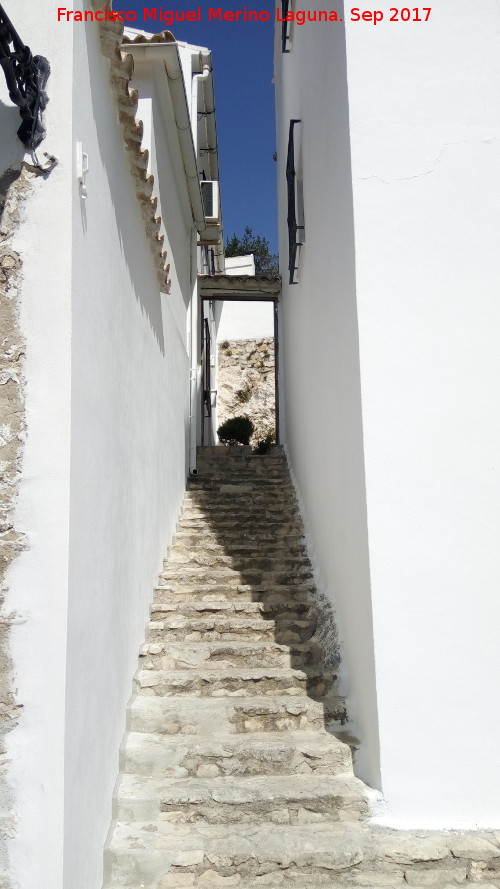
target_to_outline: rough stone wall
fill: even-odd
[[[16,704],[13,689],[12,665],[9,654],[9,627],[19,619],[15,612],[6,608],[6,573],[8,568],[26,546],[26,539],[14,524],[14,510],[21,468],[25,430],[24,389],[23,373],[24,345],[19,324],[19,310],[21,266],[20,256],[12,249],[12,238],[19,225],[23,201],[30,187],[30,180],[34,174],[24,167],[17,170],[9,170],[0,176],[0,329],[1,333],[0,368],[0,879],[1,886],[8,889],[6,841],[13,833],[15,824],[12,793],[6,781],[7,767],[5,744],[6,736],[17,723],[20,707]]]
[[[229,418],[243,415],[248,417],[253,421],[255,428],[252,443],[264,438],[271,430],[274,434],[275,424],[275,373],[274,338],[255,339],[224,341],[218,345],[218,381],[217,385],[218,419],[219,425]]]

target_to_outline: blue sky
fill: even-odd
[[[274,89],[272,84],[273,68],[273,49],[274,7],[267,1],[247,8],[269,11],[269,22],[231,22],[207,21],[208,2],[201,2],[201,21],[177,23],[169,28],[178,40],[208,47],[213,52],[214,79],[225,240],[234,233],[241,236],[246,225],[250,226],[256,234],[267,238],[272,252],[277,252],[276,211],[276,165],[273,159],[275,147]],[[139,15],[134,26],[142,30],[159,31],[166,27],[163,23],[143,22],[143,8],[192,10],[198,8],[194,3],[176,4],[146,4],[137,0],[128,0],[114,7],[133,10]],[[226,5],[223,10],[244,9],[243,4]]]

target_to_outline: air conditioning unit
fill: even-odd
[[[215,180],[206,180],[200,182],[201,191],[205,218],[207,223],[212,224],[217,224],[220,220],[219,182]]]

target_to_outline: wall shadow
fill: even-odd
[[[1,135],[0,144],[0,174],[10,168],[15,168],[21,165],[26,151],[25,147],[19,139],[17,133],[22,121],[17,106],[5,104],[0,98],[0,131]]]
[[[25,148],[16,135],[21,121],[18,106],[7,106],[0,99],[0,132],[2,136],[0,147],[0,225],[3,217],[7,196],[10,188],[21,175],[21,166],[25,152]]]
[[[192,536],[186,533],[189,516],[183,513],[184,538],[192,553],[189,563],[185,564],[187,584],[190,568],[200,569],[200,584],[193,598],[207,600],[207,610],[198,612],[214,623],[214,629],[204,633],[200,644],[212,641],[227,642],[227,652],[219,651],[216,657],[231,662],[231,642],[255,641],[256,651],[243,665],[248,668],[277,668],[286,665],[305,674],[305,678],[293,677],[297,697],[302,692],[323,706],[322,727],[332,734],[341,731],[347,720],[345,702],[338,694],[338,659],[326,666],[324,660],[324,647],[318,639],[323,617],[318,606],[312,568],[307,554],[302,523],[284,454],[277,447],[268,455],[254,455],[241,448],[227,449],[239,455],[228,459],[221,478],[217,473],[225,461],[221,456],[211,457],[211,452],[223,449],[201,448],[198,475],[188,481],[188,491],[194,511],[203,517],[205,524],[203,534],[193,515]],[[255,631],[249,625],[248,636],[224,632],[224,621],[229,616],[227,611],[214,614],[213,603],[223,600],[226,583],[233,584],[228,596],[241,610],[234,617],[255,618]],[[263,654],[264,663],[259,662],[258,646],[267,642],[273,643]],[[245,613],[246,603],[259,603],[255,613]],[[237,576],[225,582],[220,573],[226,569]],[[259,633],[258,622],[263,617],[270,627]],[[265,681],[261,692],[257,681],[252,692],[266,694]],[[209,660],[203,666],[208,669],[217,662]],[[301,714],[297,714],[296,725],[290,727],[298,727]],[[241,486],[246,490],[241,494],[236,489]],[[239,514],[235,520],[235,505]]]
[[[101,162],[104,166],[109,187],[110,198],[115,212],[116,227],[121,247],[122,257],[127,268],[136,298],[147,317],[162,354],[165,355],[165,348],[161,291],[156,281],[155,263],[142,217],[119,122],[117,102],[109,84],[108,62],[101,54],[94,27],[86,26],[87,50],[83,61],[87,68],[91,113],[94,121]],[[151,270],[151,278],[157,286],[153,289],[146,275],[142,274],[145,254]],[[90,196],[92,183],[90,175],[88,181]],[[89,219],[87,213],[85,231],[88,231]]]

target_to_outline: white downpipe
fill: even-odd
[[[189,468],[190,474],[196,474],[197,456],[197,422],[200,399],[200,367],[198,359],[198,339],[200,323],[199,312],[199,299],[197,277],[191,300],[191,357],[190,380],[190,441]],[[193,141],[196,158],[198,153],[197,113],[198,107],[198,90],[200,82],[208,79],[210,72],[210,66],[204,62],[202,72],[193,76],[191,94],[191,114]],[[197,272],[197,257],[195,252],[194,261],[195,267]]]
[[[193,292],[191,302],[191,356],[190,379],[190,438],[189,461],[189,470],[190,474],[197,474],[197,421],[199,401],[200,367],[198,360],[198,350],[199,304],[198,286],[196,282]]]

